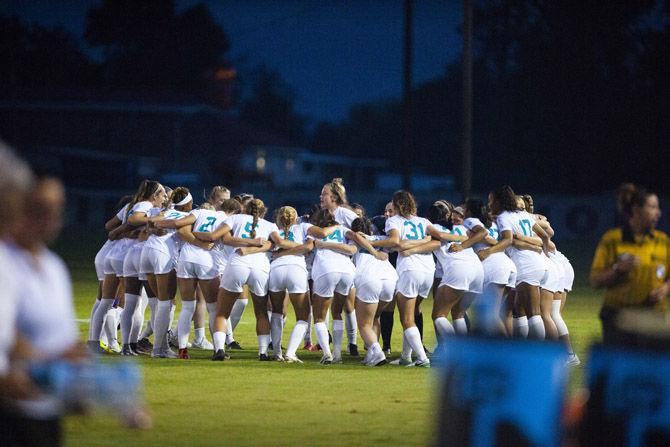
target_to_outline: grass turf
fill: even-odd
[[[325,367],[318,363],[321,354],[298,350],[298,356],[306,362],[302,365],[258,361],[253,311],[249,305],[234,335],[246,350],[232,352],[233,359],[222,363],[209,361],[210,352],[193,350],[191,361],[139,358],[145,381],[145,396],[154,418],[154,428],[144,433],[123,428],[113,414],[103,413],[86,416],[69,416],[65,422],[65,445],[77,446],[132,445],[294,445],[301,443],[312,445],[352,444],[357,445],[427,445],[430,441],[436,418],[437,370],[395,367],[363,368],[356,359],[344,355],[344,363]],[[589,345],[600,336],[598,317],[599,299],[589,288],[578,287],[569,295],[564,314],[575,348],[583,363],[572,371],[570,382],[571,393],[582,385],[584,366]],[[84,248],[89,244],[79,242],[78,249],[59,250],[72,268],[77,318],[87,320],[97,287],[94,270],[90,267],[95,252]],[[422,305],[425,316],[425,343],[431,347],[436,343],[429,317],[432,299]],[[400,347],[402,332],[396,314],[392,345],[396,355]],[[284,346],[296,319],[290,313],[284,336]],[[82,322],[80,328],[83,341],[89,325]],[[580,268],[576,282],[584,284],[584,273]],[[587,264],[578,260],[575,265]]]

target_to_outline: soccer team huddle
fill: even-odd
[[[227,187],[213,187],[205,203],[194,209],[193,197],[185,186],[170,190],[156,181],[144,180],[135,195],[121,199],[117,213],[104,225],[110,236],[96,256],[95,263],[100,289],[91,313],[88,347],[95,352],[119,352],[123,355],[149,354],[153,357],[189,359],[188,348],[212,349],[214,361],[230,360],[230,350],[241,349],[233,334],[250,296],[255,314],[259,359],[301,363],[297,353],[304,340],[304,349],[322,351],[321,364],[341,363],[345,331],[348,355],[358,356],[357,331],[364,342],[366,354],[360,363],[370,367],[387,364],[390,348],[380,346],[380,331],[388,340],[388,318],[382,318],[397,307],[403,332],[401,357],[389,363],[407,366],[430,367],[429,353],[423,344],[421,302],[433,293],[432,319],[438,344],[447,343],[449,335],[476,332],[507,337],[559,340],[566,345],[567,365],[580,364],[570,344],[569,331],[560,313],[574,281],[574,270],[552,241],[555,232],[545,217],[535,214],[531,196],[517,196],[508,185],[490,193],[486,204],[474,198],[457,207],[445,200],[437,200],[429,207],[426,218],[417,216],[417,205],[410,191],[395,191],[383,214],[368,220],[360,207],[350,207],[341,178],[324,184],[318,205],[301,217],[291,205],[278,208],[270,221],[263,201],[248,194],[231,197]],[[284,351],[282,341],[289,303],[297,318]],[[177,290],[182,301],[176,329],[172,329]],[[145,307],[149,306],[151,318],[144,324]],[[206,339],[205,326],[209,327],[213,344]],[[192,322],[196,338],[188,342]],[[122,342],[116,341],[119,322]],[[317,343],[311,344],[313,331]]]

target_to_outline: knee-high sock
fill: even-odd
[[[273,353],[276,355],[281,355],[281,345],[282,341],[284,324],[283,317],[282,313],[272,313],[270,322],[271,328],[271,337],[273,349]]]
[[[533,339],[544,340],[546,335],[544,323],[540,315],[533,315],[528,321],[529,332],[528,333],[528,338]]]
[[[312,336],[313,320],[312,309],[310,304],[310,310],[307,322],[308,326],[305,331],[304,336],[304,342],[305,344],[313,342],[312,341]]]
[[[467,335],[468,331],[467,323],[466,322],[465,318],[459,318],[453,320],[453,326],[457,335]]]
[[[381,336],[383,343],[383,350],[391,349],[391,340],[394,321],[394,311],[386,312],[388,311],[383,311],[380,316],[380,328]]]
[[[229,318],[232,325],[232,330],[234,330],[238,324],[242,317],[242,315],[248,303],[249,299],[237,299],[234,304]]]
[[[357,320],[355,310],[350,313],[345,312],[344,318],[347,335],[348,344],[357,344]]]
[[[226,345],[225,342],[225,333],[220,331],[217,331],[212,334],[214,349],[215,352],[219,350],[225,350]]]
[[[155,318],[157,298],[153,297],[148,297],[148,305],[150,309],[150,317],[142,332],[138,338],[142,339],[150,337],[153,333],[153,326]]]
[[[113,298],[109,299],[103,298],[98,305],[95,312],[93,319],[91,323],[91,334],[90,339],[94,341],[99,341],[102,330],[104,318],[108,311],[112,306],[114,302]]]
[[[206,303],[207,311],[208,312],[209,326],[210,333],[213,338],[214,330],[214,323],[216,316],[216,302],[212,303]]]
[[[421,313],[415,314],[415,323],[420,335],[421,340],[423,340],[423,313],[419,312]]]
[[[521,317],[517,317],[513,318],[513,336],[521,338],[527,338],[529,333],[528,319],[525,315]]]
[[[133,323],[130,335],[130,343],[134,343],[138,342],[140,333],[142,329],[144,322],[144,317],[146,308],[148,303],[148,299],[145,294],[140,295],[140,296],[137,308],[133,316]]]
[[[438,317],[434,322],[434,324],[439,343],[443,342],[444,338],[455,334],[455,329],[446,317]]]
[[[332,324],[333,351],[333,355],[335,359],[341,357],[342,342],[344,335],[344,320],[337,320],[333,319]]]
[[[175,304],[171,302],[171,305],[169,313],[169,324],[168,329],[170,329],[173,327],[175,311],[176,311],[176,306]]]
[[[195,311],[196,305],[196,300],[190,301],[182,301],[182,308],[178,320],[178,326],[177,330],[178,336],[178,343],[179,349],[183,349],[187,347],[189,337],[191,320]]]
[[[168,332],[170,321],[170,308],[171,304],[169,300],[163,301],[159,300],[156,307],[156,314],[154,330],[154,343],[153,352],[158,354],[162,351],[168,349],[167,330]]]
[[[414,352],[417,354],[418,360],[425,361],[427,358],[421,339],[418,329],[415,327],[410,327],[404,331],[404,336]]]
[[[118,326],[120,319],[120,315],[123,310],[117,307],[112,307],[107,313],[105,320],[101,337],[105,339],[104,341],[108,346],[117,340],[117,334]]]
[[[317,322],[314,326],[315,331],[318,342],[322,349],[324,356],[332,356],[329,344],[329,340],[327,327],[325,322]]]
[[[90,315],[89,322],[89,332],[88,339],[91,340],[93,331],[92,332],[93,325],[93,321],[96,309],[100,303],[100,300],[96,299],[93,304]]]
[[[405,332],[403,332],[403,341],[402,345],[401,358],[408,360],[411,360],[412,356],[412,348],[406,336]]]
[[[558,332],[559,337],[567,336],[569,333],[568,327],[564,321],[560,312],[561,300],[553,300],[552,305],[551,315],[552,319],[556,325]]]
[[[125,296],[125,302],[123,310],[121,314],[121,323],[122,343],[125,345],[130,343],[130,338],[133,322],[133,317],[137,307],[139,299],[139,295],[126,293]]]
[[[299,346],[309,325],[306,321],[302,320],[298,320],[291,333],[287,347],[286,351],[286,355],[289,356],[294,357]]]

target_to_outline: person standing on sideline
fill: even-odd
[[[621,226],[607,231],[601,239],[596,249],[590,273],[590,281],[593,288],[605,289],[603,306],[600,313],[603,333],[603,343],[608,344],[616,342],[615,324],[618,313],[623,309],[647,309],[661,313],[665,312],[667,307],[667,296],[670,291],[668,268],[670,264],[670,239],[667,234],[656,229],[661,213],[657,195],[637,186],[634,192],[622,208],[624,218]]]

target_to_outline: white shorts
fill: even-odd
[[[107,257],[104,263],[104,271],[105,275],[114,275],[118,277],[123,277],[123,269],[124,259],[114,259]]]
[[[438,287],[447,286],[453,289],[463,291],[475,293],[482,293],[484,277],[484,270],[480,261],[474,262],[455,260],[449,262],[447,271],[444,274]]]
[[[221,278],[220,287],[230,292],[241,293],[244,285],[247,285],[251,293],[257,296],[265,296],[268,292],[268,288],[269,274],[264,271],[241,265],[231,265],[229,264]],[[213,268],[216,270],[216,266]]]
[[[484,271],[484,286],[492,283],[511,287],[515,286],[517,268],[509,257],[503,253],[494,253],[486,258],[482,263]]]
[[[517,286],[521,283],[526,283],[532,286],[537,286],[539,287],[544,280],[547,273],[547,269],[534,269],[528,271],[520,270],[522,271],[517,270],[517,273],[515,286]]]
[[[276,267],[271,267],[269,278],[269,283],[268,287],[271,292],[281,292],[287,290],[289,294],[298,293],[307,293],[308,287],[307,270],[298,265],[287,265],[289,264]]]
[[[364,283],[360,284],[355,279],[354,283],[356,288],[356,298],[365,303],[390,302],[394,296],[397,280],[389,278],[390,279],[366,278]]]
[[[396,291],[407,298],[414,298],[419,296],[423,298],[426,298],[430,292],[433,284],[434,276],[434,271],[409,270],[401,273],[396,286]]]
[[[177,278],[190,279],[196,278],[203,280],[210,280],[215,278],[219,275],[215,265],[203,265],[186,261],[179,261],[177,264]]]
[[[541,288],[548,291],[552,293],[561,292],[563,291],[562,284],[563,286],[563,270],[561,266],[556,262],[549,258],[546,258],[547,269],[547,273],[544,278],[540,285]]]
[[[123,266],[123,277],[139,277],[140,270],[139,269],[140,264],[141,246],[139,250],[133,247],[127,251],[124,259]]]
[[[174,258],[168,254],[158,250],[148,247],[142,251],[140,266],[140,271],[145,273],[162,274],[166,274],[176,269],[176,263]]]
[[[557,252],[555,257],[551,258],[560,265],[563,271],[562,284],[563,291],[570,292],[573,286],[575,273],[573,268],[571,264],[567,258],[561,252]]]
[[[105,274],[105,260],[109,252],[113,246],[112,241],[108,240],[100,249],[97,253],[95,257],[94,263],[97,277],[99,281],[103,281]]]
[[[347,296],[353,286],[354,278],[354,273],[335,272],[322,274],[320,277],[313,280],[312,293],[324,298],[330,298],[336,293]]]

